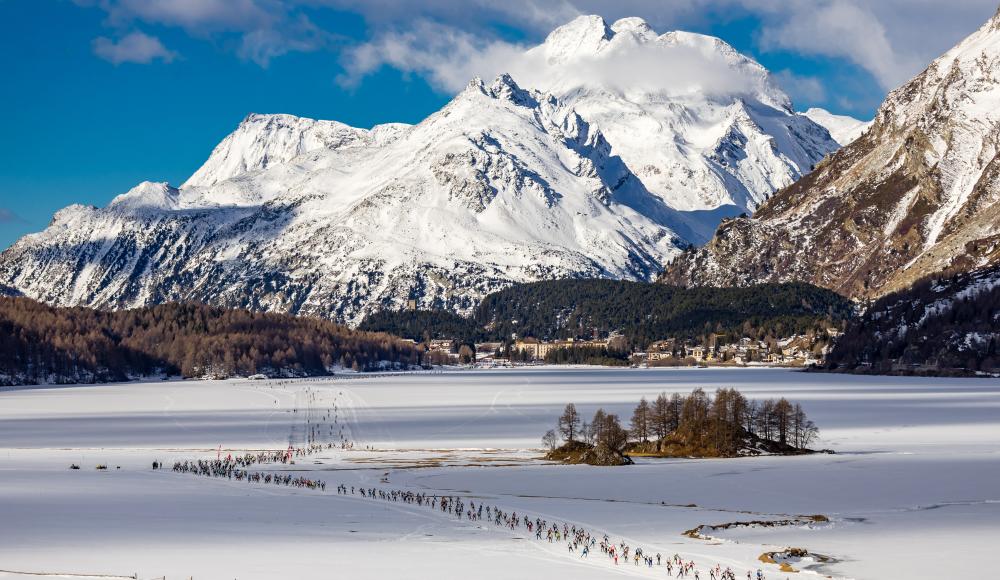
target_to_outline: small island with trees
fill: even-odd
[[[598,408],[590,422],[583,421],[574,404],[567,404],[554,429],[547,431],[542,440],[547,449],[546,459],[568,463],[606,466],[631,464],[634,457],[693,458],[726,458],[765,455],[800,455],[818,452],[808,447],[818,437],[818,429],[799,404],[790,402],[784,398],[759,401],[748,399],[735,388],[718,389],[713,397],[699,387],[686,396],[662,393],[651,403],[643,397],[633,412],[629,427],[623,427],[618,416]]]

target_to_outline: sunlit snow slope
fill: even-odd
[[[837,146],[827,131],[796,112],[762,67],[716,38],[679,32],[656,35],[641,19],[625,19],[608,26],[600,17],[581,17],[554,31],[542,45],[526,53],[525,62],[541,62],[534,75],[518,66],[489,83],[475,79],[442,110],[416,125],[386,124],[368,130],[286,115],[251,115],[213,151],[207,162],[180,188],[146,181],[101,208],[73,205],[58,212],[45,232],[26,236],[0,256],[0,286],[55,304],[122,308],[173,300],[197,300],[215,304],[318,315],[355,324],[370,311],[417,299],[421,306],[468,310],[485,294],[516,282],[562,277],[653,278],[681,247],[706,240],[721,217],[752,209],[777,188],[789,184]],[[579,70],[620,70],[623,57],[633,62],[632,73],[578,76]]]

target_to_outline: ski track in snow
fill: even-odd
[[[184,382],[12,389],[0,394],[0,520],[0,569],[77,571],[127,575],[261,578],[321,576],[334,567],[361,579],[406,571],[406,577],[498,577],[549,574],[559,577],[664,576],[664,569],[612,565],[598,549],[585,561],[520,530],[498,529],[415,506],[336,495],[337,484],[455,495],[547,520],[578,526],[646,550],[696,560],[706,580],[708,565],[732,566],[740,579],[760,565],[771,579],[785,576],[756,558],[791,545],[835,558],[810,569],[840,578],[939,577],[904,555],[913,551],[958,553],[954,578],[968,578],[985,563],[985,547],[1000,539],[1000,503],[991,484],[1000,475],[999,382],[804,375],[785,371],[640,371],[535,369],[520,371],[398,375],[348,380]],[[575,401],[586,416],[599,406],[623,416],[639,397],[696,387],[736,386],[752,397],[786,396],[801,401],[823,430],[823,445],[837,448],[839,455],[798,458],[644,461],[630,468],[594,468],[545,464],[531,449],[565,402]],[[259,466],[261,470],[320,478],[330,487],[324,492],[149,471],[149,462],[216,457],[217,450],[274,449],[303,444],[310,426],[338,441],[340,427],[356,445],[354,451],[325,451],[288,465]],[[741,521],[792,519],[809,514],[828,515],[830,524],[761,529],[740,527],[711,531],[711,541],[684,537],[683,531]],[[109,472],[94,472],[96,462],[108,463]],[[166,555],[179,550],[191,555],[180,559]],[[81,463],[81,471],[66,470],[70,462]],[[0,571],[0,578],[29,577]],[[388,471],[390,484],[378,483]]]

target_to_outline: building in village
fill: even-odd
[[[562,340],[550,341],[543,341],[533,338],[526,338],[515,341],[513,346],[513,350],[522,352],[526,354],[529,360],[544,360],[548,353],[560,349],[585,348],[607,348],[611,340],[579,340],[571,338]]]

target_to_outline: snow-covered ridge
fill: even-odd
[[[63,212],[45,233],[26,237],[2,255],[0,277],[48,302],[123,307],[161,301],[190,299],[255,308],[317,314],[354,323],[370,310],[397,305],[413,296],[427,307],[471,308],[485,294],[516,281],[573,276],[649,279],[677,249],[676,216],[646,190],[611,151],[602,133],[550,95],[522,89],[506,74],[487,84],[477,79],[439,112],[385,142],[316,149],[297,155],[292,162],[272,164],[210,186],[188,185],[178,190],[166,184],[143,183],[102,209],[80,208]]]
[[[181,187],[144,182],[100,209],[79,206],[60,211],[46,231],[25,237],[0,256],[0,283],[47,302],[121,308],[171,300],[197,300],[217,304],[318,315],[356,324],[366,313],[416,299],[421,307],[468,311],[486,294],[513,283],[564,277],[602,277],[649,280],[685,245],[706,240],[721,217],[753,209],[779,187],[791,183],[837,146],[825,129],[791,110],[787,97],[771,84],[765,69],[716,38],[679,32],[658,35],[640,18],[623,19],[608,26],[600,17],[582,17],[553,32],[545,43],[528,54],[551,60],[552,86],[541,88],[527,71],[512,70],[487,83],[477,78],[441,110],[416,125],[386,124],[366,130],[339,123],[282,115],[249,115]],[[584,65],[614,70],[623,58],[633,63],[628,76],[596,76],[581,86],[570,73]],[[676,74],[664,83],[664,63],[674,66]]]
[[[407,129],[408,125],[397,123],[378,125],[369,130],[355,128],[336,121],[323,121],[283,114],[252,114],[244,119],[236,130],[225,138],[213,151],[209,159],[180,187],[210,186],[244,173],[264,169],[270,165],[285,163],[302,154],[320,149],[336,149],[356,147],[379,147],[390,142]]]
[[[835,141],[842,146],[848,145],[862,135],[871,125],[873,121],[864,121],[845,115],[837,115],[819,107],[814,107],[809,109],[802,114],[821,126],[827,129]]]

